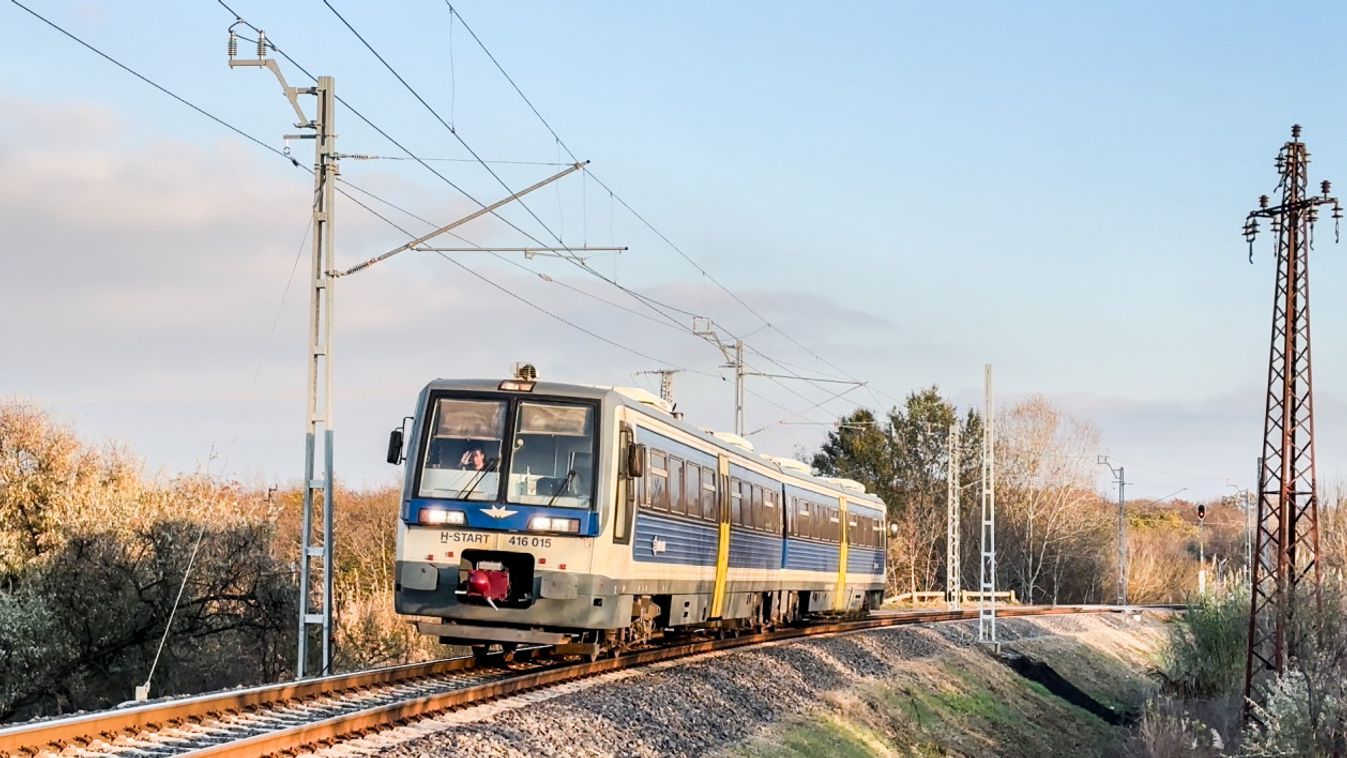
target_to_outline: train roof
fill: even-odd
[[[776,469],[782,476],[799,480],[834,491],[848,499],[884,508],[884,502],[873,493],[865,492],[863,486],[851,480],[815,475],[806,464],[789,459],[755,452],[751,444],[736,435],[697,427],[674,415],[666,402],[642,388],[536,381],[530,393],[516,392],[510,394],[548,396],[563,396],[617,403],[654,417],[729,453],[748,458],[761,465]],[[428,383],[422,392],[445,390],[464,390],[472,392],[499,392],[503,379],[451,379],[439,378]]]

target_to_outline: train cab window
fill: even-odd
[[[495,500],[499,492],[499,466],[505,429],[506,403],[502,401],[453,398],[442,398],[435,402],[425,449],[419,489],[420,497],[444,498],[464,500]]]
[[[730,506],[731,512],[730,519],[732,524],[737,525],[743,525],[744,521],[742,511],[742,497],[740,487],[740,480],[736,478],[730,478]]]
[[[648,452],[649,462],[647,474],[643,479],[646,483],[647,488],[646,493],[647,497],[646,504],[657,510],[668,510],[668,458],[666,453],[651,448]]]
[[[702,481],[701,498],[702,516],[705,520],[716,522],[720,521],[719,514],[716,482],[719,475],[711,468],[702,467]]]
[[[592,505],[594,492],[595,412],[593,406],[555,403],[521,402],[517,412],[507,491],[507,502],[520,504],[586,507]]]
[[[683,472],[684,464],[682,459],[671,456],[669,464],[669,495],[668,500],[670,513],[686,514],[683,495]]]

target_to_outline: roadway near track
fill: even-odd
[[[885,627],[977,619],[977,609],[881,611],[863,620],[823,622],[759,634],[667,644],[613,658],[593,662],[546,658],[546,648],[518,652],[514,662],[455,658],[157,702],[0,729],[0,755],[139,756],[254,756],[315,747],[446,711],[604,673],[721,650],[817,635],[845,633]],[[998,617],[1034,616],[1121,611],[1118,606],[1000,606]]]

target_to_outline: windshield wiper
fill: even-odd
[[[567,473],[562,485],[558,487],[545,506],[549,507],[553,505],[557,498],[568,489],[572,480],[576,474],[576,470],[570,470]]]
[[[478,484],[486,474],[492,471],[498,463],[499,458],[491,458],[487,463],[474,477],[464,489],[460,490],[454,499],[464,499],[465,495],[469,495],[476,490]]]

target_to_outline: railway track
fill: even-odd
[[[977,619],[977,610],[886,611],[863,620],[826,622],[758,634],[675,643],[595,662],[546,658],[544,648],[520,652],[513,662],[456,658],[176,699],[0,729],[0,754],[19,756],[248,756],[272,754],[325,744],[449,710],[599,674],[720,650],[782,640],[895,626]],[[1030,616],[1119,611],[1114,605],[998,608],[998,617]]]

